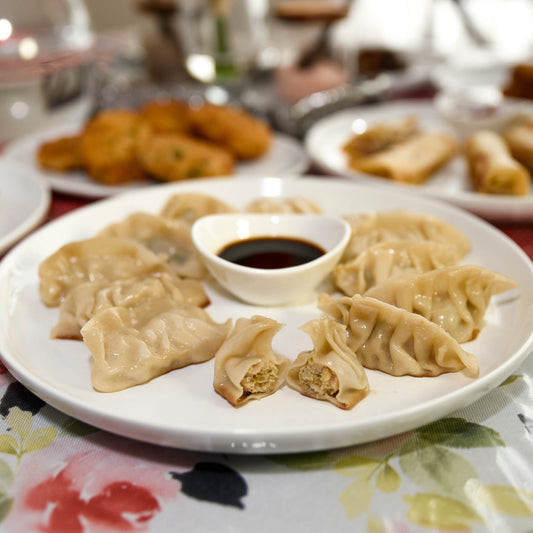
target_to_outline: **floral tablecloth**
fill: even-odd
[[[197,453],[151,445],[114,435],[84,424],[52,408],[23,387],[0,365],[0,531],[12,533],[43,532],[49,533],[138,532],[180,531],[191,532],[264,532],[285,531],[308,533],[409,533],[435,531],[522,533],[533,532],[533,357],[529,356],[518,370],[502,384],[475,403],[440,420],[413,431],[373,443],[329,451],[293,455],[247,456]],[[533,257],[533,226],[507,225],[500,227]],[[82,205],[80,201],[56,195],[51,207],[50,220]]]

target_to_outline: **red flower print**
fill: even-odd
[[[49,510],[47,523],[41,527],[42,532],[53,533],[84,533],[84,520],[95,526],[100,526],[106,530],[123,531],[132,531],[139,525],[149,521],[160,509],[159,503],[149,490],[139,486],[129,481],[119,481],[108,484],[97,494],[87,499],[82,498],[80,491],[73,488],[72,482],[62,470],[57,476],[49,478],[36,486],[27,494],[25,502],[28,508],[44,512]]]

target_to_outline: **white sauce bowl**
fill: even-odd
[[[288,304],[316,288],[328,275],[341,258],[351,234],[351,229],[348,223],[341,218],[323,215],[285,214],[258,214],[237,213],[205,216],[196,221],[192,229],[192,239],[207,268],[212,275],[222,286],[239,299],[255,305],[267,306]],[[222,258],[218,255],[226,246],[239,241],[261,237],[288,238],[302,240],[313,244],[324,250],[324,254],[315,259],[300,265],[274,269],[254,268],[237,264]]]

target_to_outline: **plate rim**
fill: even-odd
[[[337,432],[342,429],[342,436],[336,438],[333,446],[330,438],[317,439],[312,429],[304,428],[298,431],[300,439],[314,439],[312,444],[294,444],[294,431],[288,436],[286,428],[279,428],[259,437],[256,433],[240,429],[206,432],[197,428],[179,429],[177,439],[175,433],[170,435],[155,424],[147,428],[146,424],[137,425],[130,420],[124,429],[124,419],[85,404],[81,398],[67,399],[63,391],[52,389],[39,381],[39,377],[25,372],[24,365],[9,349],[9,340],[5,336],[4,326],[0,324],[0,353],[5,365],[15,378],[48,403],[59,410],[104,430],[127,437],[156,444],[200,451],[252,454],[256,453],[269,454],[315,451],[357,444],[384,437],[382,431],[377,431],[378,421],[367,422],[367,426],[372,426],[374,433],[366,429],[371,438],[366,438],[362,441],[354,441],[354,424],[348,417],[335,428]],[[409,411],[418,411],[414,420],[407,424],[403,421],[400,428],[396,427],[388,436],[413,429],[451,412],[456,409],[474,401],[496,386],[524,361],[533,344],[533,329],[520,349],[490,373],[470,382],[465,386],[425,403],[422,418],[419,406],[412,406]],[[68,224],[69,220],[90,215],[91,211],[99,211],[101,204],[127,203],[131,201],[128,197],[142,196],[145,191],[137,190],[118,196],[109,197],[53,220],[22,241],[11,250],[0,264],[0,282],[25,249],[47,232],[54,233],[56,227]],[[521,261],[526,261],[529,272],[533,277],[533,265],[523,250],[505,234],[485,221],[461,209],[432,198],[422,198],[422,202],[427,206],[438,205],[449,213],[459,214],[478,227],[482,227],[514,249]],[[168,191],[194,189],[196,183],[160,185],[150,189],[157,189],[155,196],[163,195],[164,188]],[[330,182],[341,184],[345,187],[375,192],[374,188],[327,177]],[[302,182],[303,186],[311,181],[324,180],[322,176],[305,176],[292,183]],[[391,196],[406,198],[405,192],[390,191]],[[247,444],[247,438],[255,439],[256,446]],[[258,183],[270,178],[252,177]],[[229,444],[232,436],[234,445]],[[148,428],[150,435],[145,434]]]
[[[0,157],[0,174],[6,172],[15,171],[16,173],[24,175],[27,180],[25,185],[31,184],[38,196],[37,201],[32,210],[24,220],[6,234],[0,237],[0,256],[6,252],[9,248],[35,228],[44,220],[48,212],[52,200],[51,190],[48,184],[36,173],[27,168],[23,165],[2,157]]]

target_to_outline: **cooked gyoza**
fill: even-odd
[[[205,194],[192,192],[188,193],[183,192],[172,195],[165,203],[160,213],[162,217],[178,220],[182,220],[192,225],[198,218],[211,214],[228,213],[234,212],[237,210],[225,202]]]
[[[314,202],[304,197],[289,197],[285,198],[279,197],[261,197],[252,201],[246,206],[245,211],[252,213],[275,213],[298,214],[320,214],[323,212],[320,206]]]
[[[507,276],[476,265],[459,265],[441,268],[420,274],[406,274],[392,278],[369,290],[366,295],[394,305],[413,313],[421,315],[442,327],[460,343],[475,339],[481,328],[484,317],[492,296],[515,288],[519,285]]]
[[[110,281],[127,278],[138,275],[159,272],[168,272],[169,268],[164,261],[144,246],[129,239],[110,237],[96,237],[69,243],[63,246],[40,264],[38,272],[40,280],[39,290],[42,301],[48,306],[57,306],[70,290],[84,282],[101,280]]]
[[[456,250],[458,260],[465,256],[471,248],[471,243],[468,237],[460,230],[443,219],[428,214],[405,210],[394,210],[378,212],[344,216],[352,229],[352,234],[341,262],[346,262],[357,257],[361,253],[376,243],[394,240],[429,241],[445,244]]]
[[[85,282],[73,288],[60,303],[58,321],[51,332],[51,338],[82,339],[80,330],[87,321],[100,311],[107,308],[119,306],[133,308],[139,305],[147,305],[150,301],[165,298],[175,302],[182,302],[199,307],[205,307],[210,302],[201,282],[191,279],[183,279],[168,273],[149,274],[109,282],[105,280]]]
[[[121,307],[110,307],[95,314],[81,329],[83,340],[92,354],[91,365],[91,381],[94,388],[102,392],[113,392],[144,383],[156,377],[178,368],[212,359],[224,340],[231,326],[231,319],[222,324],[214,322],[205,310],[189,304],[173,302],[167,297],[158,299],[154,298],[133,308]]]
[[[339,323],[327,317],[322,317],[304,324],[300,329],[309,334],[313,343],[313,349],[301,352],[289,368],[287,378],[288,385],[302,394],[309,397],[327,401],[343,409],[350,409],[367,395],[369,390],[368,380],[364,369],[352,350],[348,347],[346,326]]]
[[[342,297],[337,299],[325,294],[319,297],[319,308],[333,318],[348,327],[348,346],[356,355],[365,368],[378,370],[394,376],[437,376],[443,373],[463,371],[471,377],[476,377],[479,371],[478,362],[475,356],[465,351],[457,341],[441,327],[423,317],[373,298],[364,296]]]
[[[250,318],[239,318],[228,336],[215,355],[215,364],[213,385],[216,391],[233,405],[238,407],[252,400],[260,399],[273,393],[284,384],[286,373],[289,363],[288,359],[274,353],[272,346],[273,337],[284,326],[271,318],[255,315]]]
[[[362,294],[373,287],[396,275],[409,272],[423,273],[441,267],[455,264],[459,256],[454,248],[440,243],[429,241],[384,241],[376,244],[363,251],[353,260],[339,264],[333,270],[333,280],[337,288],[347,295]]]
[[[192,241],[189,224],[182,220],[174,220],[155,215],[140,212],[130,215],[120,222],[113,223],[99,232],[97,236],[106,237],[116,237],[132,239],[142,244],[164,260],[180,276],[200,279],[206,275],[207,271],[198,254]]]

